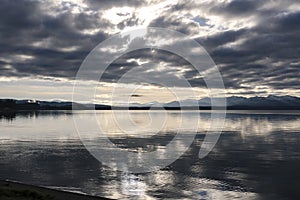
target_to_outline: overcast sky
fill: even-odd
[[[296,0],[199,0],[195,1],[157,0],[73,0],[26,0],[22,1],[12,0],[2,0],[0,8],[0,76],[1,98],[65,99],[69,101],[72,97],[72,89],[76,74],[83,60],[96,45],[113,35],[125,30],[136,27],[160,27],[175,30],[187,35],[201,44],[208,52],[216,63],[223,78],[228,96],[246,96],[289,95],[300,96],[300,1]],[[205,86],[186,61],[178,56],[165,52],[148,49],[126,55],[115,61],[109,69],[106,76],[99,85],[98,102],[109,103],[112,89],[123,70],[130,69],[149,62],[158,75],[168,72],[177,77],[183,76],[190,82],[197,94],[197,99],[206,96]],[[164,88],[153,85],[148,85],[141,88],[132,96],[135,102],[159,101],[164,102],[174,100],[174,96]],[[185,90],[178,85],[178,92],[184,94]],[[122,90],[126,93],[126,85]],[[187,95],[186,98],[194,98]]]

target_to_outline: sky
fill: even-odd
[[[157,27],[170,29],[185,34],[196,41],[205,48],[217,66],[223,79],[226,90],[226,96],[246,96],[291,95],[300,97],[300,36],[300,2],[296,0],[199,0],[195,1],[157,0],[51,0],[26,0],[22,1],[12,0],[2,0],[0,10],[0,85],[1,89],[0,98],[6,98],[52,100],[71,100],[76,75],[84,59],[98,44],[120,32],[140,27]],[[159,50],[145,49],[124,55],[113,62],[106,71],[106,76],[97,83],[97,91],[96,98],[91,100],[96,102],[110,104],[113,98],[122,101],[122,96],[129,92],[132,84],[140,85],[130,97],[131,102],[142,103],[154,101],[163,102],[175,101],[176,97],[168,88],[153,84],[140,82],[136,83],[117,84],[121,74],[133,68],[140,68],[144,75],[162,77],[167,73],[175,77],[187,79],[196,95],[191,96],[187,92],[186,88],[174,83],[173,87],[180,96],[189,99],[202,98],[208,95],[207,88],[201,77],[189,63],[179,56]],[[112,92],[116,87],[121,88],[119,93],[112,97]],[[86,80],[84,84],[89,88],[96,83]],[[148,69],[141,68],[146,64]]]

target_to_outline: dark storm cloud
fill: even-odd
[[[269,18],[268,20],[274,20],[273,23],[266,24],[264,27],[276,32],[286,32],[284,33],[290,32],[294,32],[294,31],[299,33],[299,26],[300,12],[298,11],[299,12],[289,13],[282,13],[281,15],[277,16],[276,15]],[[264,28],[262,27],[261,27],[262,29]]]
[[[12,55],[31,55],[33,59],[19,63],[14,60],[6,63],[12,66],[15,73],[5,74],[0,74],[3,75],[25,76],[38,75],[68,77],[74,76],[82,61],[90,50],[99,42],[103,41],[107,36],[104,32],[100,31],[92,35],[83,34],[79,31],[98,27],[101,24],[109,27],[107,23],[103,20],[99,23],[96,18],[96,15],[88,15],[83,13],[76,15],[67,12],[57,13],[56,17],[42,12],[41,8],[43,5],[37,1],[12,1],[6,0],[1,2],[0,13],[0,45],[1,59],[5,59]],[[72,46],[77,49],[72,50]]]
[[[125,6],[134,7],[139,7],[145,5],[147,5],[147,2],[142,0],[136,1],[138,0],[86,0],[85,3],[89,5],[92,9],[98,10],[102,10],[109,9],[115,7],[121,7]]]
[[[208,50],[208,51],[214,48],[221,46],[230,42],[232,42],[236,41],[246,34],[248,30],[246,29],[242,29],[238,30],[234,30],[236,31],[231,30],[216,34],[213,36],[202,38],[197,39],[198,42],[204,46],[205,46],[206,50]]]
[[[288,7],[298,2],[290,0],[285,1],[281,0],[268,1],[250,0],[234,0],[229,2],[208,1],[200,4],[196,1],[187,2],[183,1],[169,7],[154,18],[149,26],[155,26],[173,29],[192,36],[198,34],[204,28],[217,29],[214,21],[209,19],[209,15],[213,15],[222,19],[224,23],[234,22],[239,19],[252,20],[253,25],[239,28],[224,28],[206,36],[197,37],[196,40],[206,48],[218,66],[223,77],[226,87],[234,89],[250,89],[257,85],[266,85],[276,89],[298,89],[300,84],[297,79],[300,75],[299,59],[300,51],[300,13],[296,5],[293,11]],[[83,11],[75,14],[71,12],[72,5],[63,4],[63,7],[54,11],[47,8],[47,4],[39,1],[22,1],[2,0],[0,10],[0,67],[1,76],[32,76],[37,75],[59,77],[67,77],[73,79],[81,63],[87,54],[100,42],[111,35],[106,31],[116,27],[120,29],[142,23],[142,19],[136,13],[117,24],[112,24],[108,19],[104,19],[102,15],[105,10],[115,7],[129,6],[138,9],[149,4],[149,2],[132,0],[122,1],[117,0],[91,1],[85,1],[90,12]],[[158,51],[154,52],[148,51],[135,51],[118,59],[108,68],[103,77],[105,81],[117,81],[120,76],[139,64],[135,61],[127,61],[131,59],[139,59],[150,60],[155,63],[162,61],[172,68],[168,73],[176,71],[176,67],[191,67],[186,61],[178,56]],[[198,72],[191,68],[183,73],[193,86],[205,86],[204,80],[196,76]],[[16,60],[14,56],[29,55],[31,59]],[[91,29],[100,29],[90,34]],[[122,17],[124,13],[116,13]],[[207,15],[201,15],[205,11]],[[160,76],[158,71],[155,75]]]
[[[34,26],[37,25],[38,18],[36,17],[35,17],[34,13],[38,14],[38,6],[36,2],[28,1],[18,1],[2,0],[1,3],[0,11],[1,19],[0,17],[1,23],[1,30],[4,31],[4,29],[16,30],[17,29],[21,30],[26,29],[31,29],[33,25]]]
[[[148,48],[149,49],[136,50],[122,56],[116,60],[111,64],[110,64],[101,77],[101,81],[116,82],[126,73],[132,73],[132,77],[131,80],[135,80],[141,77],[147,77],[147,72],[144,71],[150,70],[154,67],[156,67],[160,65],[164,65],[166,67],[163,72],[158,70],[152,70],[151,75],[152,77],[156,77],[160,79],[164,77],[167,77],[166,74],[174,74],[179,73],[181,69],[185,68],[194,71],[194,68],[184,59],[179,56],[167,51],[157,49],[154,51]],[[192,80],[192,77],[184,77],[188,80]],[[142,61],[143,64],[139,64],[137,61]],[[199,75],[198,71],[195,75]],[[198,85],[196,86],[206,86],[204,85]],[[134,69],[134,72],[130,71]],[[139,69],[135,68],[139,67]]]
[[[238,36],[237,39],[244,38],[247,40],[246,41],[234,48],[226,47],[222,47],[222,42],[216,45],[214,50],[210,52],[216,63],[221,64],[229,64],[229,67],[224,68],[220,68],[226,83],[234,81],[238,85],[255,83],[257,84],[268,85],[276,89],[291,88],[298,89],[300,83],[296,84],[295,78],[299,77],[300,73],[300,69],[290,65],[294,62],[297,61],[300,54],[300,40],[299,36],[300,32],[300,27],[298,22],[300,21],[300,15],[299,11],[294,13],[290,13],[279,16],[275,13],[267,18],[261,19],[261,23],[251,29],[234,34]],[[207,39],[206,43],[214,42],[216,38],[212,37],[212,38]],[[225,32],[222,38],[216,41],[227,41]],[[254,64],[255,62],[264,61],[262,60],[270,61],[258,65]],[[232,69],[239,72],[235,73],[230,72]],[[272,79],[280,79],[280,81],[272,81]],[[253,76],[260,78],[252,79]],[[284,80],[279,77],[285,76]]]
[[[245,92],[227,92],[228,95],[238,96],[239,95],[243,95],[241,96],[246,95],[264,95],[268,94],[267,91],[258,91],[260,92],[254,91],[249,91]]]
[[[259,6],[263,4],[263,1],[255,0],[234,0],[228,3],[224,3],[211,9],[219,14],[221,12],[230,15],[235,15],[233,16],[241,15],[245,15],[250,13],[250,14],[258,8],[259,8]]]
[[[198,38],[197,41],[207,49],[214,60],[220,67],[220,72],[222,73],[226,87],[235,89],[250,88],[260,85],[267,85],[275,89],[283,89],[281,88],[295,89],[299,88],[300,82],[296,84],[295,78],[300,75],[300,68],[293,68],[290,64],[299,60],[300,50],[300,27],[299,23],[300,19],[299,12],[295,11],[285,11],[294,1],[252,1],[237,0],[212,6],[209,9],[211,13],[219,16],[224,17],[224,21],[234,21],[243,16],[246,21],[248,16],[254,16],[256,25],[250,28],[243,28],[235,30],[228,30],[216,34]],[[158,17],[153,23],[156,25],[161,23],[165,27],[173,27],[174,21],[170,15]],[[193,27],[189,24],[184,24],[176,23],[176,30],[184,29],[183,33],[189,33],[192,31],[186,31]],[[283,73],[285,78],[280,82],[271,80],[282,77]],[[191,77],[197,72],[191,71],[186,74]],[[270,9],[266,7],[261,9],[267,3],[271,5]],[[187,7],[183,5],[178,7],[179,9]],[[202,6],[207,8],[207,4]],[[193,82],[197,83],[196,78]],[[229,43],[238,43],[233,45]],[[293,73],[290,72],[292,68]]]

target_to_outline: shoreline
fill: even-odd
[[[37,199],[44,200],[111,200],[111,199],[100,197],[70,192],[66,191],[62,191],[54,189],[22,183],[17,182],[9,180],[0,180],[0,199],[4,198],[8,200],[12,199],[16,199],[16,200],[20,199],[24,200],[29,199],[33,200]]]

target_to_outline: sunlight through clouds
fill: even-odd
[[[282,95],[286,94],[299,96],[300,87],[299,80],[299,36],[300,2],[292,0],[243,1],[239,0],[211,0],[191,1],[171,0],[159,1],[155,0],[135,1],[117,1],[57,0],[53,1],[37,0],[25,2],[3,1],[1,8],[0,24],[3,28],[1,33],[0,80],[3,89],[1,93],[2,97],[17,97],[10,89],[14,86],[4,85],[11,80],[17,81],[20,87],[17,87],[16,81],[13,90],[22,92],[32,87],[34,82],[46,91],[48,89],[42,82],[46,80],[57,84],[56,80],[61,78],[67,82],[72,82],[85,56],[98,44],[113,35],[122,31],[132,30],[138,27],[157,27],[166,28],[184,33],[201,44],[209,53],[219,68],[229,95],[256,96],[266,96],[270,94]],[[202,90],[201,76],[193,71],[186,68],[187,64],[182,62],[179,58],[168,56],[163,60],[158,60],[165,55],[153,50],[149,52],[139,52],[130,57],[121,59],[113,65],[115,70],[110,72],[110,79],[105,80],[109,84],[119,76],[116,72],[120,70],[123,72],[131,68],[154,63],[152,67],[141,72],[152,74],[167,73],[179,78],[183,76],[188,77],[196,89]],[[166,44],[181,43],[170,38],[166,38],[157,40]],[[113,53],[119,51],[119,45],[105,50]],[[68,84],[63,86],[67,93],[72,90],[72,86]],[[63,95],[59,98],[65,99],[69,95]],[[37,95],[43,99],[49,96]],[[15,12],[6,12],[11,9]]]

